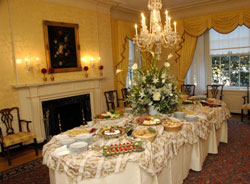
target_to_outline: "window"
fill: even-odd
[[[126,88],[131,89],[133,81],[133,72],[132,67],[134,63],[137,63],[140,67],[141,63],[141,59],[140,52],[137,46],[133,44],[133,41],[131,40],[129,40],[129,56],[128,71],[126,81]]]
[[[250,29],[244,26],[240,26],[232,32],[228,34],[221,34],[213,30],[209,30],[210,49],[210,53],[212,65],[212,83],[217,84],[224,84],[229,87],[243,87],[249,85],[249,77],[250,77],[249,73],[250,69],[249,65],[250,61]]]

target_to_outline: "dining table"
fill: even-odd
[[[65,132],[55,136],[47,143],[43,147],[43,163],[49,168],[50,184],[109,184],[113,183],[126,184],[181,184],[188,175],[190,170],[197,171],[201,171],[203,164],[208,154],[219,154],[218,147],[220,143],[228,143],[228,133],[227,120],[230,116],[230,111],[226,103],[222,101],[214,99],[214,102],[220,105],[214,106],[208,106],[196,101],[192,104],[181,105],[178,110],[187,114],[197,117],[196,121],[190,122],[184,119],[179,120],[172,114],[160,114],[161,119],[167,119],[180,121],[183,125],[180,131],[172,132],[167,132],[162,124],[153,127],[157,130],[157,135],[153,141],[139,139],[126,133],[116,138],[107,139],[96,133],[92,134],[93,140],[86,150],[80,153],[65,152],[68,148],[59,141],[67,137],[74,138]],[[104,127],[110,127],[114,126],[130,128],[134,129],[140,127],[136,121],[138,116],[131,114],[124,114],[123,116],[113,120],[94,121],[73,129],[85,129],[90,130],[94,128],[98,131]],[[123,144],[140,140],[143,144],[144,151],[138,152],[129,152],[105,157],[103,154],[103,146],[108,145]],[[59,154],[63,149],[65,154]]]

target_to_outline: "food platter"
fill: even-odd
[[[96,120],[94,121],[98,121],[111,120],[117,119],[122,117],[122,114],[115,111],[110,111],[106,112],[99,114],[97,116],[96,115],[94,119]]]
[[[165,130],[169,132],[177,132],[182,129],[183,123],[179,122],[181,121],[173,120],[168,120],[166,121],[165,121],[163,125]]]
[[[79,129],[80,128],[76,129],[69,130],[65,133],[67,133],[67,135],[72,136],[74,136],[82,134],[89,133],[89,130],[85,128]]]
[[[106,145],[102,147],[103,151],[103,155],[104,157],[120,154],[135,152],[141,152],[145,150],[142,144],[143,144],[142,142],[138,141],[134,142],[129,142],[121,144],[114,144],[114,145],[112,144],[109,146]]]
[[[215,100],[211,99],[209,99],[206,101],[203,100],[199,102],[204,106],[213,107],[221,107],[221,104],[216,103]]]
[[[116,126],[114,127],[105,127],[100,129],[99,134],[101,137],[108,138],[115,138],[119,137],[125,133],[125,129],[121,127]]]
[[[148,140],[152,142],[153,142],[155,138],[158,133],[158,131],[153,128],[149,127],[150,128],[140,128],[133,130],[132,135],[136,138],[140,138],[142,140]]]
[[[136,117],[136,121],[139,125],[146,126],[151,126],[160,125],[162,122],[159,116],[141,116],[137,118]]]

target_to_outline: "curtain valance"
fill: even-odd
[[[178,31],[181,36],[183,40],[180,44],[179,49],[176,50],[176,54],[178,55],[177,59],[176,59],[179,64],[179,70],[178,79],[181,85],[185,78],[187,72],[192,62],[195,49],[196,45],[197,38],[203,34],[209,29],[212,28],[219,32],[224,34],[232,32],[236,27],[243,24],[250,28],[250,8],[248,9],[238,10],[213,14],[204,16],[195,17],[179,20],[177,22],[178,27]]]

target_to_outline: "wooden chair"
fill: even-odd
[[[129,106],[129,102],[126,101],[127,97],[128,99],[129,92],[128,94],[128,89],[126,88],[122,88],[121,90],[123,99],[124,107],[128,107]]]
[[[5,157],[5,150],[7,153],[8,164],[11,165],[10,152],[10,148],[18,145],[22,146],[24,142],[26,142],[32,140],[34,141],[36,155],[38,155],[37,144],[36,137],[34,133],[30,132],[29,125],[32,121],[21,120],[20,117],[19,113],[19,109],[18,107],[14,107],[12,108],[8,108],[0,110],[1,120],[4,125],[5,125],[6,131],[6,135],[4,136],[2,132],[2,130],[0,127],[0,141],[2,152],[2,153]],[[20,131],[15,133],[13,123],[16,120],[18,124],[18,129]],[[20,123],[25,123],[27,131],[26,132],[22,130],[22,124]],[[14,113],[16,112],[16,116],[13,115],[15,115]],[[18,117],[16,118],[13,117]]]
[[[115,109],[120,107],[119,102],[120,101],[121,101],[123,100],[118,98],[118,94],[117,90],[111,90],[113,91],[108,91],[104,92],[105,97],[108,111],[112,110],[116,110]]]
[[[190,96],[195,96],[195,85],[191,84],[185,84],[181,85],[181,92],[186,94]]]
[[[219,93],[219,99],[222,100],[222,98],[224,95],[223,96],[223,91],[224,85],[222,84],[215,84],[211,85],[207,85],[207,97],[208,99],[210,93],[212,96],[212,98],[217,98],[217,97]]]
[[[249,88],[250,86],[247,86],[247,90],[246,95],[242,96],[243,100],[243,104],[241,108],[241,121],[243,121],[244,115],[244,110],[247,110],[247,115],[249,116],[250,109],[249,98]]]

